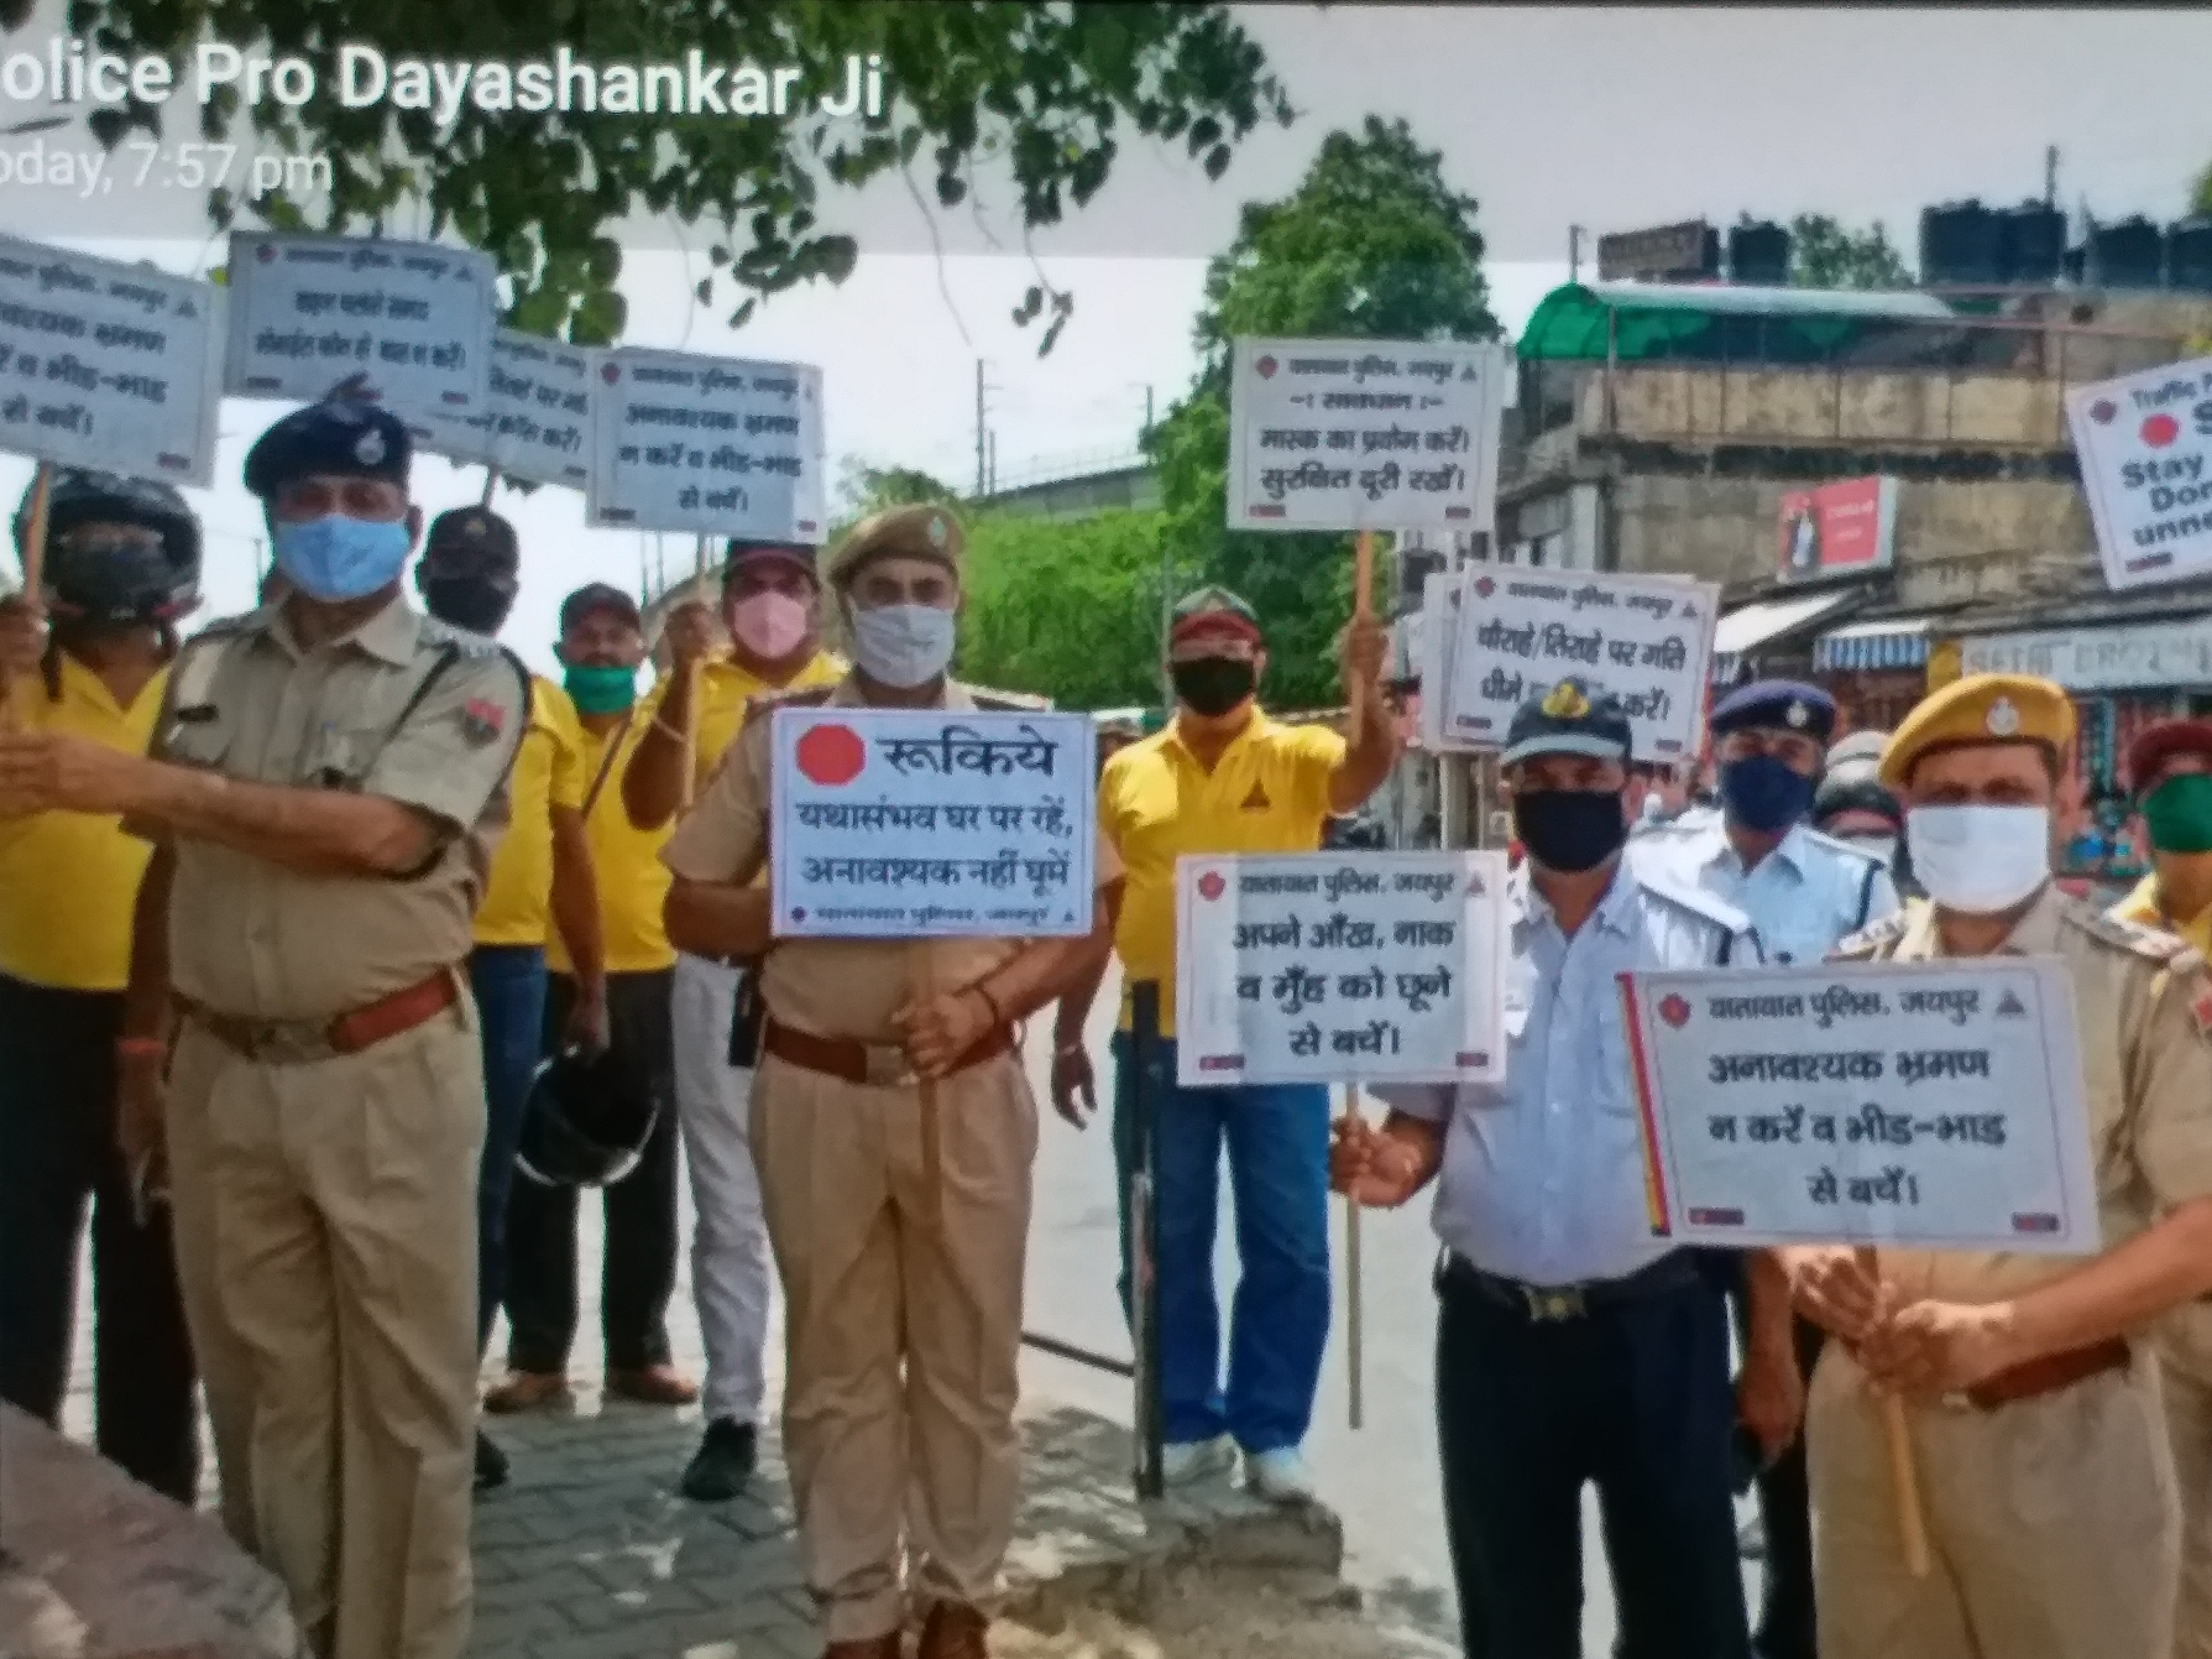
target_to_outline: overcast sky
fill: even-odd
[[[1405,116],[1480,206],[1495,310],[1512,331],[1565,271],[1570,224],[1601,233],[1704,216],[1716,224],[1820,210],[1855,222],[1881,217],[1910,253],[1922,206],[1972,195],[1998,204],[2042,192],[2045,144],[2059,146],[2061,204],[2112,218],[2179,214],[2192,176],[2212,159],[2212,111],[2194,72],[2212,59],[2212,11],[1599,9],[1279,6],[1239,9],[1301,113],[1292,127],[1255,133],[1218,184],[1171,148],[1134,140],[1092,206],[1032,244],[1051,281],[1077,295],[1075,315],[1049,359],[1009,318],[1031,275],[1000,184],[986,174],[979,212],[927,216],[896,174],[859,193],[824,194],[823,222],[860,237],[864,257],[848,283],[779,295],[736,333],[689,296],[706,264],[665,227],[635,226],[626,272],[631,343],[808,361],[823,366],[830,456],[921,467],[965,486],[975,481],[975,360],[983,359],[1000,479],[1043,462],[1133,449],[1149,385],[1163,410],[1193,373],[1189,334],[1206,259],[1233,237],[1239,204],[1291,191],[1323,136],[1373,113]],[[509,641],[543,670],[561,595],[594,577],[635,586],[652,538],[584,530],[580,497],[545,489],[498,501],[521,527],[529,562]],[[0,228],[106,254],[202,273],[223,260],[179,191],[166,222],[0,185]],[[215,613],[250,602],[258,513],[235,483],[246,446],[283,406],[234,400],[225,403],[216,489],[195,495],[210,526],[207,593]],[[416,495],[431,511],[477,498],[482,474],[430,459],[418,465]],[[60,19],[52,0],[27,29],[0,41],[0,54],[42,46]],[[28,477],[28,463],[0,456],[0,491],[11,504]],[[671,574],[689,568],[690,539],[666,538]],[[0,126],[40,112],[0,99]]]

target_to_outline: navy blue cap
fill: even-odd
[[[1729,693],[1715,705],[1709,720],[1710,732],[1717,737],[1741,729],[1755,727],[1791,731],[1808,735],[1825,746],[1834,729],[1838,711],[1833,698],[1815,685],[1785,680],[1762,680],[1752,682]]]
[[[1524,701],[1512,718],[1498,763],[1506,767],[1540,755],[1562,754],[1627,762],[1632,746],[1632,727],[1620,700],[1610,693],[1593,690],[1587,682],[1571,677]]]
[[[335,399],[312,404],[283,416],[262,434],[246,456],[243,482],[251,494],[267,501],[286,484],[314,474],[358,476],[386,480],[406,488],[412,447],[405,426],[393,415],[376,404],[356,399]]]

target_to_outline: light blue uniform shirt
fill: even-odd
[[[1759,945],[1741,915],[1704,892],[1634,873],[1626,861],[1596,910],[1569,939],[1523,869],[1516,872],[1506,899],[1512,937],[1504,1013],[1510,1047],[1504,1085],[1396,1085],[1370,1091],[1396,1109],[1448,1127],[1432,1224],[1443,1245],[1486,1272],[1549,1288],[1627,1276],[1678,1247],[1650,1235],[1640,1125],[1618,975],[1631,969],[1758,964]]]
[[[1767,961],[1784,965],[1819,963],[1844,939],[1898,912],[1900,903],[1889,872],[1875,856],[1802,824],[1794,826],[1757,866],[1747,870],[1717,815],[1705,823],[1658,826],[1633,840],[1629,856],[1637,869],[1675,884],[1699,887],[1747,915],[1759,938]]]

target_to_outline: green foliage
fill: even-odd
[[[623,0],[492,1],[389,0],[367,12],[352,0],[70,0],[69,27],[123,55],[157,52],[185,67],[198,42],[211,37],[269,57],[303,57],[318,76],[315,97],[297,111],[268,101],[246,112],[227,87],[201,112],[204,137],[252,137],[259,149],[329,155],[335,177],[328,201],[210,194],[210,218],[227,228],[246,205],[272,226],[375,234],[411,229],[417,205],[427,206],[428,229],[489,252],[509,282],[509,325],[588,344],[614,341],[624,325],[617,232],[630,216],[663,216],[710,232],[712,272],[698,287],[708,304],[726,281],[739,301],[729,320],[738,327],[761,299],[817,277],[842,283],[857,257],[855,240],[822,224],[821,183],[853,187],[921,160],[943,209],[971,196],[978,163],[1009,167],[1026,227],[1052,226],[1106,182],[1126,135],[1178,142],[1217,179],[1237,143],[1265,120],[1288,123],[1291,107],[1257,46],[1223,5],[1174,3],[1069,6],[987,0]],[[486,112],[469,101],[445,129],[432,111],[339,104],[338,45],[367,38],[395,60],[551,61],[563,46],[581,63],[681,63],[696,48],[707,65],[790,65],[803,73],[787,115]],[[843,94],[848,56],[882,57],[884,112],[835,120],[818,112],[818,98]],[[159,111],[143,106],[93,114],[94,132],[112,145],[133,125],[156,131]],[[1057,296],[1050,331],[1066,320]]]
[[[1803,214],[1791,221],[1791,280],[1794,286],[1829,289],[1897,289],[1912,287],[1914,277],[1900,253],[1889,241],[1883,223],[1878,219],[1864,230],[1854,232],[1827,215]]]
[[[1061,708],[1084,709],[1156,703],[1158,695],[1161,513],[1122,510],[1070,522],[1001,512],[985,516],[969,526],[965,584],[968,599],[957,671],[961,678],[986,685],[1048,696]]]
[[[958,490],[921,470],[899,466],[877,467],[850,455],[842,461],[836,491],[836,515],[829,536],[832,544],[860,521],[875,513],[897,506],[932,503],[959,507],[963,501]]]
[[[2196,179],[2191,192],[2189,212],[2193,216],[2212,215],[2212,166],[2208,166]]]
[[[1440,153],[1421,148],[1406,122],[1368,118],[1362,133],[1331,132],[1296,192],[1282,201],[1245,205],[1237,240],[1211,264],[1194,337],[1203,364],[1191,391],[1146,435],[1146,449],[1158,473],[1178,591],[1218,581],[1254,604],[1270,637],[1267,701],[1279,708],[1327,707],[1340,697],[1332,641],[1351,612],[1351,540],[1340,536],[1231,533],[1225,526],[1229,421],[1226,398],[1231,343],[1238,336],[1302,336],[1429,341],[1494,339],[1499,333],[1480,267],[1484,242],[1474,226],[1477,203],[1446,183]]]

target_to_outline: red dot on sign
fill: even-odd
[[[1257,362],[1255,368],[1262,379],[1271,379],[1276,371],[1278,365],[1276,360],[1271,356],[1263,356]]]
[[[1226,883],[1218,872],[1210,872],[1201,877],[1198,884],[1198,890],[1201,896],[1209,902],[1218,900],[1226,890]]]
[[[1680,996],[1670,994],[1662,1000],[1659,1010],[1662,1018],[1671,1027],[1679,1029],[1687,1023],[1692,1011],[1686,1000]]]
[[[2160,413],[2148,417],[2142,424],[2141,437],[2145,444],[2154,448],[2162,448],[2172,443],[2180,434],[2180,427],[2177,419],[2170,414]]]
[[[848,783],[860,775],[865,765],[866,748],[863,740],[852,728],[837,724],[816,726],[799,738],[794,757],[799,771],[810,781],[825,787],[839,787]]]
[[[609,385],[616,384],[619,380],[621,374],[620,368],[616,364],[609,363],[602,366],[601,374],[603,380]]]

